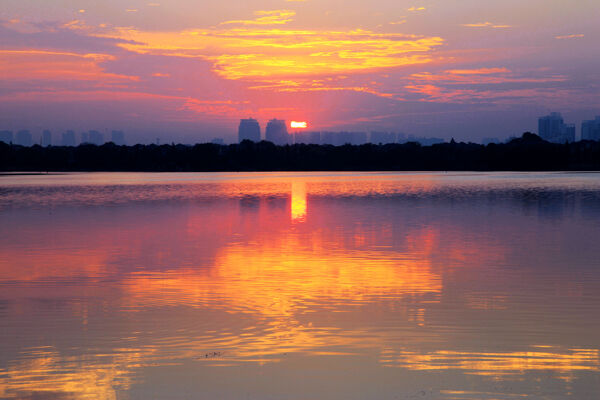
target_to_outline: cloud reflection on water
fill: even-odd
[[[588,316],[600,304],[598,275],[592,267],[597,254],[588,243],[597,231],[590,219],[596,189],[586,181],[583,192],[533,190],[520,182],[490,183],[494,190],[480,189],[463,176],[453,183],[439,175],[379,176],[375,179],[276,177],[264,175],[235,182],[172,185],[150,189],[160,195],[152,201],[142,186],[131,187],[127,202],[111,201],[123,194],[123,186],[94,186],[93,192],[102,199],[87,203],[90,192],[73,204],[60,205],[62,187],[45,188],[37,205],[4,208],[4,235],[0,273],[4,356],[0,357],[0,398],[118,398],[141,387],[152,388],[151,370],[167,371],[184,365],[204,375],[219,368],[241,375],[237,395],[244,391],[243,376],[253,376],[257,368],[277,368],[293,380],[293,371],[330,362],[335,371],[352,364],[360,373],[357,382],[385,375],[384,370],[399,370],[396,379],[406,387],[442,376],[454,382],[438,386],[438,398],[451,398],[459,392],[480,393],[478,398],[498,398],[503,393],[481,391],[490,382],[519,382],[534,378],[556,389],[557,399],[569,391],[593,391],[600,367],[599,344],[594,334],[599,324]],[[333,378],[326,373],[310,379],[313,385]],[[36,197],[21,187],[9,196]],[[52,215],[39,206],[50,201]],[[531,213],[531,206],[537,202],[539,213]],[[518,245],[534,235],[525,248]],[[535,389],[520,388],[523,396]]]

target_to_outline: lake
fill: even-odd
[[[600,173],[71,173],[67,174],[0,176],[0,399],[376,399],[597,399],[600,392]]]

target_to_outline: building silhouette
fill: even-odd
[[[19,132],[18,130],[15,140],[15,144],[21,145],[24,146],[31,146],[32,144],[32,136],[29,130],[20,130]]]
[[[111,134],[111,140],[114,144],[119,145],[125,145],[125,135],[123,131],[115,130],[113,130]]]
[[[71,130],[67,130],[66,132],[62,133],[62,137],[61,144],[63,146],[75,146],[76,144],[75,136],[75,132]]]
[[[104,144],[104,137],[102,133],[98,131],[93,130],[89,130],[89,143],[97,145],[101,145]]]
[[[555,143],[575,142],[575,124],[565,124],[562,115],[557,112],[553,112],[549,115],[540,117],[538,121],[538,133],[541,138],[547,141]]]
[[[0,131],[0,142],[3,142],[7,144],[11,144],[13,141],[13,132],[8,130],[2,130],[4,131]]]
[[[51,131],[47,130],[44,130],[42,134],[42,145],[45,146],[51,146],[52,144],[52,136]]]
[[[260,142],[261,140],[260,126],[257,120],[252,118],[242,119],[241,118],[238,130],[238,139],[240,143],[244,140],[249,140],[255,142]]]
[[[266,127],[265,134],[265,140],[269,141],[277,145],[285,145],[290,143],[290,136],[288,133],[286,123],[284,120],[273,119],[268,122]]]
[[[595,120],[588,120],[582,122],[581,130],[582,140],[589,140],[600,141],[600,116],[596,116]]]

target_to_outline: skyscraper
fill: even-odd
[[[0,142],[5,142],[3,143],[9,144],[13,142],[13,132],[8,130],[3,130],[5,131],[0,131]]]
[[[31,146],[32,144],[32,136],[29,130],[19,130],[16,136],[16,141],[15,139],[16,144],[24,146]]]
[[[582,140],[591,140],[600,141],[600,116],[596,116],[595,120],[588,120],[582,122],[581,132],[582,136]]]
[[[125,136],[123,131],[113,130],[111,134],[111,140],[114,144],[119,145],[125,145]]]
[[[44,130],[42,136],[42,145],[45,146],[50,146],[52,143],[52,135],[50,131],[48,130]]]
[[[553,111],[550,115],[540,117],[538,121],[538,132],[541,138],[547,141],[555,143],[575,142],[575,126],[572,124],[565,124],[561,114]]]
[[[241,118],[238,130],[238,137],[240,144],[244,140],[249,140],[255,142],[260,142],[261,139],[260,128],[258,121],[252,118],[242,119]]]
[[[284,120],[273,119],[268,122],[266,128],[265,135],[265,139],[277,145],[285,145],[290,143],[290,136],[288,133],[286,123]]]

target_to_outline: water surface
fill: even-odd
[[[232,173],[214,174],[84,173],[0,177],[0,398],[45,399],[597,399],[600,386],[600,174],[456,173]]]

